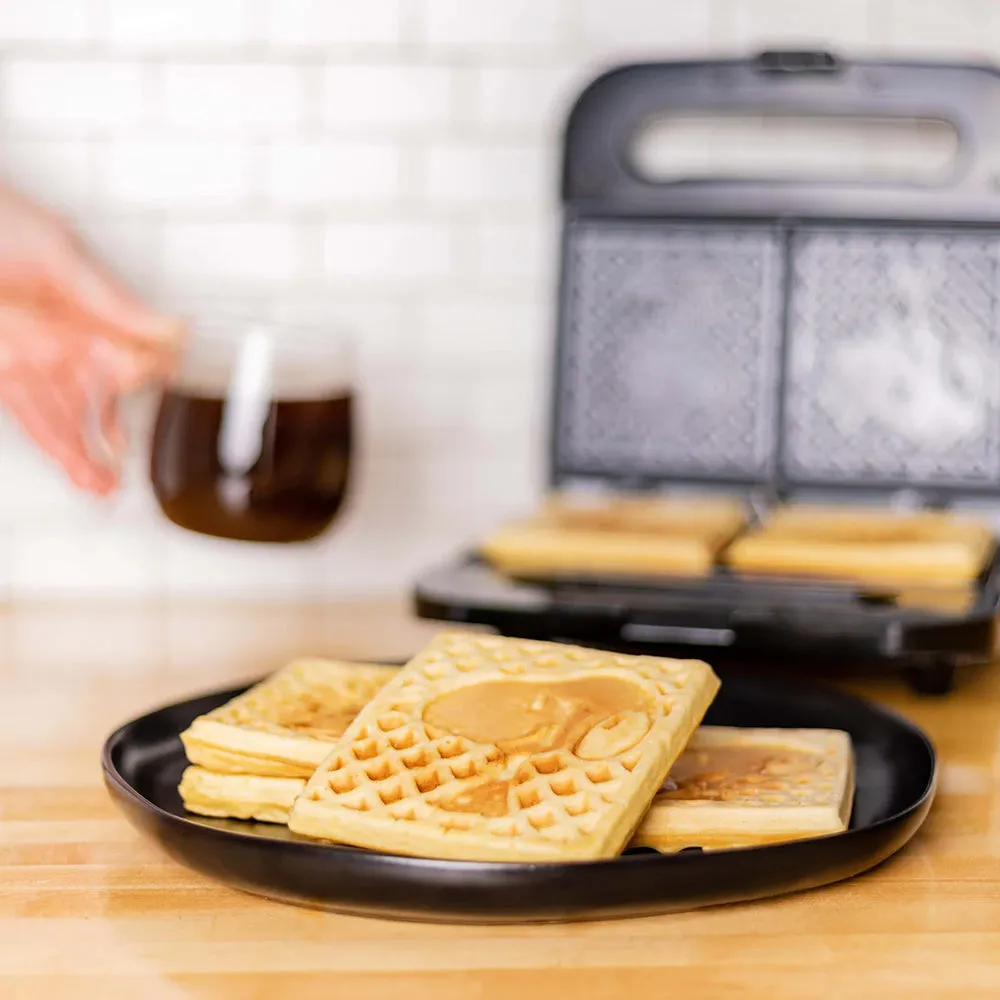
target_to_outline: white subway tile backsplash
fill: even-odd
[[[360,476],[364,483],[370,483],[381,474],[382,499],[395,503],[401,495],[397,484],[386,490],[384,479],[385,466],[381,458],[387,453],[403,452],[402,462],[393,461],[391,468],[393,475],[402,466],[420,465],[419,449],[430,429],[451,428],[451,402],[438,393],[438,381],[426,378],[423,371],[417,372],[418,359],[389,357],[376,371],[367,373],[360,398],[361,434],[363,458]],[[427,409],[421,409],[421,401],[427,398],[433,400]],[[456,386],[452,389],[460,395],[465,388]]]
[[[527,66],[489,65],[476,68],[472,104],[474,121],[488,129],[496,127],[524,131],[538,132],[562,127],[576,93],[589,77],[587,71],[577,63],[561,65]]]
[[[206,63],[185,62],[168,64],[162,67],[159,114],[165,124],[176,129],[248,134],[285,134],[298,128],[306,117],[306,90],[304,70],[300,66],[253,63]]]
[[[195,46],[237,46],[248,40],[250,0],[170,0],[162,3],[131,0],[101,0],[106,6],[106,27],[104,35],[111,44],[131,47],[166,50]]]
[[[466,412],[466,418],[474,439],[479,440],[495,435],[503,434],[505,441],[516,451],[530,449],[532,442],[541,440],[539,381],[533,374],[525,372],[495,378],[480,386]]]
[[[147,208],[178,208],[232,206],[247,201],[251,192],[251,165],[255,150],[244,143],[150,139],[123,139],[110,142],[107,154],[104,195],[114,204]]]
[[[354,46],[395,44],[400,40],[403,14],[402,6],[407,0],[287,0],[264,0],[264,36],[270,44],[278,46],[287,45],[322,48],[339,45]]]
[[[13,524],[35,534],[52,527],[61,531],[98,529],[107,531],[123,516],[134,530],[149,520],[155,509],[150,492],[147,462],[148,446],[156,397],[152,394],[126,400],[123,406],[123,428],[131,446],[130,454],[126,456],[122,473],[122,488],[106,497],[93,497],[74,490],[60,467],[52,460],[40,453],[16,424],[0,409],[0,516],[0,527]]]
[[[420,517],[404,507],[382,510],[367,504],[341,525],[335,525],[314,552],[305,556],[308,566],[305,585],[308,592],[343,598],[362,598],[380,593],[397,592],[406,586],[427,563],[428,551],[433,544]]]
[[[164,585],[167,593],[173,595],[213,596],[227,598],[254,597],[279,597],[283,594],[300,592],[305,581],[305,571],[301,557],[310,546],[270,546],[250,544],[201,536],[166,523],[157,531],[162,553]]]
[[[793,46],[798,44],[822,47],[832,42],[834,48],[859,46],[867,49],[872,41],[872,4],[882,3],[886,0],[839,0],[837,4],[817,3],[804,3],[799,0],[730,0],[730,6],[723,11],[731,18],[723,26],[732,42],[741,47],[754,51],[767,47]]]
[[[556,46],[565,38],[570,14],[570,5],[578,0],[505,0],[501,3],[490,0],[425,0],[421,25],[421,40],[430,45],[463,48],[471,46],[490,47],[519,47]]]
[[[331,127],[350,127],[367,130],[386,129],[390,127],[429,128],[448,124],[454,115],[457,73],[449,67],[387,63],[378,65],[330,65],[325,69],[323,79],[323,110],[325,123]]]
[[[346,338],[353,356],[352,377],[363,396],[368,378],[382,369],[388,359],[401,357],[412,350],[412,309],[407,308],[405,297],[397,297],[382,287],[369,288],[367,293],[339,287],[322,293],[277,297],[268,307],[267,315],[277,322],[307,325],[315,329],[328,329],[331,335]]]
[[[447,224],[419,221],[334,223],[325,228],[325,272],[330,279],[348,281],[353,279],[384,282],[390,285],[444,279],[452,274],[456,265],[453,233]]]
[[[887,43],[894,48],[922,53],[932,50],[945,50],[952,54],[979,57],[987,55],[995,59],[1000,45],[1000,8],[994,3],[983,3],[979,0],[878,0],[873,11],[874,29],[879,44]]]
[[[425,174],[425,194],[431,202],[443,205],[458,204],[479,206],[518,203],[539,206],[556,195],[555,178],[551,157],[538,144],[512,145],[450,141],[430,144],[426,151]]]
[[[300,276],[304,266],[303,236],[295,224],[280,222],[239,221],[235,222],[167,222],[164,228],[164,276],[180,288],[195,288],[208,286],[241,284],[256,287],[289,284]]]
[[[41,519],[57,521],[68,516],[84,502],[72,491],[66,478],[56,463],[40,453],[17,424],[0,405],[0,533],[10,534],[10,525],[15,524],[25,517],[35,515]]]
[[[62,210],[74,210],[90,204],[95,192],[97,146],[90,140],[58,139],[14,139],[0,144],[0,175],[11,184],[51,208]]]
[[[503,286],[519,284],[538,285],[550,293],[558,252],[556,230],[550,219],[540,219],[529,222],[505,222],[492,220],[478,224],[474,231],[474,264],[477,283],[485,287]]]
[[[51,43],[84,42],[94,38],[100,0],[8,0],[0,5],[0,43],[34,42],[39,43]]]
[[[469,366],[482,364],[484,377],[494,373],[527,370],[550,342],[549,309],[529,292],[518,296],[508,294],[472,295],[456,292],[445,296],[427,297],[418,315],[421,345],[429,364],[439,369],[443,365],[456,365],[468,370]]]
[[[293,296],[278,294],[267,305],[267,317],[275,322],[329,329],[332,334],[344,334],[359,341],[378,335],[378,331],[399,325],[401,304],[392,297],[378,290],[317,289],[311,292],[297,293]]]
[[[118,524],[123,524],[134,533],[146,530],[162,517],[153,495],[149,472],[149,454],[153,425],[159,401],[159,389],[153,389],[123,400],[120,409],[123,430],[130,445],[122,464],[119,489],[105,497],[94,497],[74,491],[60,468],[36,449],[0,407],[0,527],[4,534],[19,534],[22,526],[32,540],[52,527],[61,538],[73,531],[109,532]],[[0,582],[7,566],[0,563]],[[8,531],[10,525],[17,525],[17,532]]]
[[[22,522],[17,532],[8,541],[8,576],[13,590],[28,597],[65,595],[79,593],[126,596],[161,591],[158,566],[159,561],[155,534],[144,524],[129,524],[120,517],[103,523],[83,522],[66,526],[35,521]]]
[[[157,220],[132,213],[112,216],[100,213],[77,213],[73,214],[73,223],[92,253],[109,267],[119,280],[138,294],[148,297],[153,294],[161,268],[162,250],[161,225]]]
[[[539,374],[486,355],[477,360],[480,376],[476,378],[474,365],[459,366],[444,358],[436,366],[423,365],[397,380],[386,380],[365,389],[371,400],[371,419],[366,422],[360,450],[364,455],[360,509],[397,513],[405,506],[422,518],[444,508],[456,513],[478,507],[484,500],[474,481],[465,482],[461,471],[450,469],[454,461],[468,466],[469,474],[484,475],[483,467],[498,464],[522,467],[511,459],[511,452],[535,453],[535,445],[544,441]]]
[[[100,132],[136,125],[143,118],[147,105],[141,68],[137,63],[15,58],[0,63],[0,120],[33,131],[64,129],[72,134],[80,130]]]
[[[292,209],[307,207],[318,208],[322,206],[391,201],[400,195],[402,183],[402,157],[397,145],[389,142],[361,142],[326,140],[276,142],[267,151],[265,182],[266,195],[273,204]]]
[[[408,591],[419,574],[426,572],[429,566],[441,562],[447,554],[457,553],[456,540],[462,538],[462,528],[456,518],[439,515],[428,517],[414,501],[409,510],[405,507],[391,512],[372,511],[372,515],[359,520],[353,530],[331,537],[317,566],[314,586],[321,587],[324,594],[345,599]]]
[[[695,3],[658,0],[577,0],[584,43],[589,49],[609,53],[621,58],[651,53],[673,54],[710,48],[714,42],[713,34],[714,20],[719,0],[701,0]],[[806,2],[795,6],[814,6]],[[745,0],[750,4],[756,4],[757,0]]]
[[[529,512],[539,482],[537,454],[516,435],[511,438],[505,435],[502,442],[486,448],[480,443],[442,450],[425,456],[421,467],[424,474],[419,492],[414,492],[424,508],[434,511],[436,517],[451,519],[455,539],[478,537],[502,520],[516,514]],[[419,570],[426,570],[429,563],[440,561],[445,553],[454,550],[446,536],[437,555],[429,552]],[[463,490],[455,491],[453,483],[462,481]]]

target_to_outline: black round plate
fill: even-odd
[[[276,825],[200,818],[185,812],[176,788],[186,762],[178,734],[197,716],[225,702],[245,688],[223,691],[166,707],[128,723],[110,736],[102,752],[106,786],[134,826],[160,844],[178,862],[235,887],[277,900],[370,916],[450,922],[504,923],[596,919],[646,915],[761,898],[827,884],[868,870],[904,846],[927,816],[935,793],[937,764],[933,745],[920,729],[888,710],[838,691],[771,681],[721,670],[723,685],[704,722],[718,725],[837,728],[850,732],[856,755],[856,793],[850,829],[844,833],[777,845],[712,852],[688,851],[666,856],[643,850],[600,862],[542,863],[460,862],[412,858],[307,841]]]

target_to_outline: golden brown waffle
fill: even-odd
[[[179,790],[184,806],[188,811],[205,816],[253,820],[282,824],[287,823],[289,810],[306,783],[304,778],[265,777],[236,774],[219,774],[198,766],[189,766],[182,775]]]
[[[528,577],[564,573],[636,575],[704,575],[711,570],[717,553],[747,522],[743,504],[723,498],[647,498],[623,497],[573,500],[567,497],[554,497],[536,518],[503,526],[484,540],[480,548],[486,560],[505,573]]]
[[[278,777],[309,777],[358,712],[398,669],[379,665],[346,663],[316,659],[304,659],[292,663],[224,705],[197,719],[180,735],[189,761],[213,772]]]
[[[709,666],[701,662],[615,654],[567,645],[447,632],[437,637],[399,672],[360,713],[294,804],[288,824],[295,833],[396,853],[458,859],[553,861],[607,857],[619,853],[718,690],[719,682]]]
[[[757,845],[823,835],[846,830],[852,809],[854,786],[853,751],[848,733],[821,729],[747,729],[705,726],[696,731],[637,830],[631,846],[652,847],[665,853],[696,846],[708,850]]]
[[[744,572],[798,575],[851,580],[858,583],[887,585],[926,582],[938,587],[963,585],[976,578],[992,555],[995,544],[994,534],[986,524],[939,511],[906,512],[794,505],[774,511],[765,523],[730,544],[722,559],[734,569]]]

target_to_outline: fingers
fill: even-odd
[[[118,417],[117,398],[118,387],[108,372],[91,364],[78,364],[71,359],[61,366],[61,370],[55,381],[61,405],[79,429],[85,449],[92,460],[110,469],[118,466],[124,450],[124,437]]]
[[[72,228],[51,212],[25,199],[0,181],[0,284],[7,290],[41,286],[75,312],[87,314],[112,334],[130,340],[140,340],[164,349],[176,345],[182,327],[176,320],[163,317],[145,307],[96,261]]]
[[[63,327],[87,335],[92,362],[106,370],[121,394],[132,393],[148,383],[169,376],[178,357],[183,327],[180,323],[148,312],[88,261],[82,259],[72,265],[76,293],[84,295],[93,288],[95,297],[87,301],[73,297],[67,285],[61,287],[62,300],[52,313]]]
[[[152,380],[168,375],[173,365],[174,356],[143,345],[124,346],[120,341],[111,341],[95,338],[90,344],[90,358],[95,367],[105,372],[121,394],[128,394],[135,391]]]
[[[9,226],[0,236],[0,399],[27,435],[59,464],[78,487],[98,493],[108,493],[118,484],[115,463],[125,444],[117,409],[117,398],[168,372],[175,359],[182,331],[181,324],[147,309],[96,263],[56,220],[30,214],[15,234]]]
[[[51,456],[79,488],[104,495],[111,492],[118,482],[115,470],[94,461],[89,453],[85,442],[84,431],[88,405],[71,377],[60,377],[51,369],[44,374],[28,369],[22,369],[0,377],[0,397],[9,412],[41,450]]]
[[[100,369],[121,393],[128,394],[151,381],[169,375],[176,355],[143,342],[126,343],[120,339],[107,340],[107,327],[100,326],[90,314],[75,314],[60,305],[40,304],[37,299],[15,300],[0,298],[0,372],[17,364],[41,367],[60,363],[62,359],[73,358],[79,367]]]
[[[67,350],[67,342],[72,343],[77,339],[74,330],[68,327],[64,329],[30,300],[20,301],[0,298],[0,373],[20,365],[40,366],[57,363]]]
[[[127,448],[127,442],[120,414],[118,397],[112,393],[108,392],[103,394],[103,398],[99,398],[94,407],[96,416],[96,430],[101,438],[101,444],[107,455],[108,463],[116,463],[121,460]]]
[[[174,351],[179,344],[184,326],[179,320],[162,316],[143,305],[86,252],[77,239],[69,237],[44,261],[47,278],[67,308],[88,314],[96,322],[107,329],[109,335],[144,342],[158,351]]]

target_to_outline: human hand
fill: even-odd
[[[101,494],[112,492],[118,481],[117,463],[126,445],[118,410],[119,399],[168,371],[179,344],[181,324],[150,312],[96,263],[71,228],[52,214],[0,184],[0,401],[32,440],[58,463],[77,487]]]

